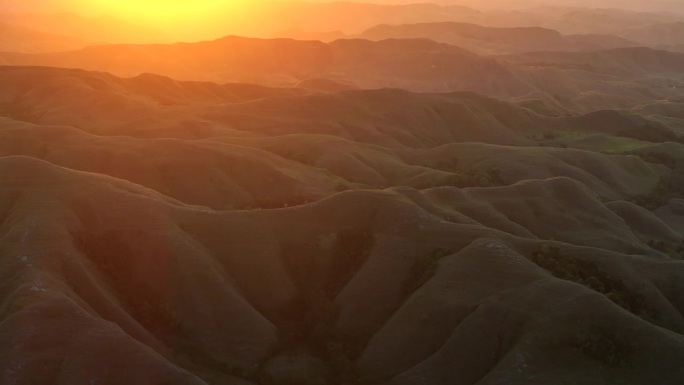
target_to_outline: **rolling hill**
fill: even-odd
[[[442,187],[421,192],[405,188],[341,193],[314,204],[279,210],[217,211],[187,206],[152,190],[106,176],[72,171],[27,157],[5,157],[0,160],[0,175],[13,183],[2,188],[4,200],[3,246],[11,248],[3,273],[16,277],[3,286],[6,318],[0,329],[3,339],[3,381],[39,383],[57,372],[65,378],[99,379],[105,383],[127,380],[181,384],[290,382],[317,383],[353,382],[410,383],[421,377],[438,384],[467,378],[485,383],[532,376],[546,381],[559,375],[640,383],[639,377],[678,381],[684,323],[678,293],[682,264],[651,253],[622,220],[578,182],[565,178],[531,181],[504,188],[466,189]],[[597,230],[594,247],[572,245],[586,240],[588,222]],[[126,372],[111,372],[111,362],[127,366]],[[543,239],[562,233],[564,241]],[[108,349],[93,348],[105,338]],[[444,365],[444,360],[469,366]]]
[[[593,384],[679,385],[684,375],[684,158],[683,56],[645,47],[576,52],[530,52],[492,56],[431,39],[345,39],[329,42],[229,37],[200,43],[99,45],[66,52],[0,54],[0,312],[0,383],[22,385],[94,384],[249,385],[410,385]],[[353,28],[382,19],[432,16],[470,10],[429,5],[388,7],[341,3],[302,7],[348,7],[370,16],[354,23],[344,18],[331,20]],[[516,47],[570,39],[551,30],[497,30],[498,43]],[[492,30],[458,24],[481,39]]]

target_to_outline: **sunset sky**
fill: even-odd
[[[339,30],[339,25],[351,25],[351,23],[334,23],[342,19],[352,21],[365,18],[358,15],[336,13],[332,15],[324,15],[314,13],[309,16],[303,16],[298,8],[286,1],[260,0],[61,0],[0,0],[0,12],[5,13],[38,12],[44,13],[57,12],[71,12],[89,16],[111,16],[160,32],[169,38],[165,41],[188,41],[209,40],[230,34],[257,37],[272,37],[283,31],[300,30],[308,32],[329,32]],[[443,0],[434,2],[444,5],[458,4],[484,10],[496,6],[512,8],[528,8],[541,5],[612,6],[620,6],[635,9],[644,8],[644,2],[633,0],[490,0]],[[648,3],[649,11],[663,10],[669,7],[683,7],[680,3],[667,0],[655,0]],[[391,4],[421,3],[420,0],[368,0],[359,2]],[[310,0],[299,3],[312,3],[331,2],[325,0]],[[300,26],[302,17],[307,18],[307,27]],[[346,33],[360,32],[351,28]],[[145,37],[141,36],[141,41],[146,41]]]
[[[193,1],[181,0],[78,0],[0,0],[0,12],[49,11],[75,11],[85,13],[111,13],[130,16],[134,13],[157,17],[162,14],[177,16],[181,13],[196,13],[201,11],[223,9],[247,8],[266,1],[258,0],[197,0]],[[642,9],[646,8],[651,10],[682,9],[682,2],[677,0],[657,0],[646,2],[638,0],[443,0],[430,2],[448,5],[453,4],[463,4],[479,8],[487,8],[491,6],[530,7],[541,5],[585,6],[600,7],[618,7],[636,9]],[[416,0],[345,0],[345,2],[353,2],[391,4],[421,3],[426,1]],[[306,0],[306,2],[335,2],[332,0]]]

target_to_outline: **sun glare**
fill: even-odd
[[[110,15],[139,25],[143,25],[162,32],[166,35],[183,41],[209,39],[220,37],[222,32],[227,34],[231,33],[238,34],[249,12],[258,8],[260,1],[256,0],[80,0],[84,10],[91,14]]]
[[[247,6],[249,2],[244,0],[89,0],[90,8],[101,11],[103,13],[110,14],[124,18],[157,24],[161,23],[165,24],[210,16],[216,16],[216,13],[227,13],[232,11],[236,11]]]

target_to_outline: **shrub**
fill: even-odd
[[[559,248],[542,246],[539,250],[532,253],[530,259],[538,265],[551,273],[558,278],[578,283],[602,294],[619,306],[649,322],[658,325],[662,324],[659,315],[651,310],[643,297],[630,291],[622,280],[613,277],[602,270],[596,262],[572,258],[562,254]]]

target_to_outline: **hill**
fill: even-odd
[[[495,56],[478,55],[462,48],[425,39],[392,39],[377,41],[358,39],[345,39],[327,43],[286,39],[256,39],[232,36],[208,42],[147,45],[112,45],[96,46],[69,52],[41,54],[0,53],[0,63],[5,65],[46,66],[104,71],[127,77],[148,73],[155,73],[177,79],[223,83],[230,82],[246,82],[279,87],[291,87],[310,81],[337,84],[330,90],[345,89],[401,88],[417,92],[440,92],[471,91],[540,107],[539,111],[558,115],[568,112],[590,112],[603,109],[631,109],[656,99],[675,100],[678,94],[677,87],[682,87],[676,74],[682,71],[682,54],[645,48],[628,48],[583,52],[542,52]]]
[[[561,378],[592,383],[646,384],[654,378],[675,385],[684,374],[678,364],[684,357],[684,304],[680,295],[684,276],[683,187],[684,132],[675,120],[681,110],[676,103],[655,102],[641,109],[546,116],[515,103],[472,93],[416,93],[398,89],[318,91],[307,88],[271,88],[259,85],[180,81],[150,73],[125,79],[103,72],[41,67],[0,67],[0,248],[0,301],[0,383],[53,385],[58,378],[115,385],[123,382],[185,384],[412,384],[422,380],[439,385],[467,381],[490,385],[533,378],[547,384]]]
[[[0,330],[6,336],[4,380],[22,382],[49,377],[60,367],[67,378],[107,378],[108,383],[118,382],[121,374],[138,381],[186,384],[286,381],[333,383],[342,380],[408,383],[421,376],[441,385],[463,377],[488,378],[486,383],[519,376],[553,379],[561,372],[579,378],[597,375],[615,381],[641,376],[675,381],[683,374],[672,370],[684,354],[678,333],[684,326],[677,294],[683,264],[658,257],[621,254],[647,252],[625,224],[577,182],[562,178],[491,189],[440,188],[423,192],[407,189],[342,193],[315,204],[280,210],[219,212],[187,206],[140,186],[100,175],[75,172],[27,157],[7,157],[0,159],[0,176],[14,182],[1,191],[15,202],[5,207],[4,242],[15,250],[4,271],[22,278],[7,281],[5,303],[12,305]],[[616,240],[596,235],[602,249],[538,239],[562,222],[565,241],[585,240],[586,220],[609,234],[625,234]],[[453,372],[441,362],[448,357],[471,357],[466,368]],[[532,222],[519,214],[519,202],[539,210]],[[108,349],[89,350],[87,363],[82,362],[84,349],[105,339]],[[484,329],[502,336],[484,345],[478,332]],[[565,218],[557,218],[553,201],[567,209]],[[126,365],[126,371],[110,371],[112,361]]]
[[[480,26],[475,24],[447,22],[445,23],[427,23],[400,25],[395,26],[387,25],[376,26],[363,32],[359,37],[371,40],[380,40],[392,38],[427,38],[440,42],[455,45],[482,54],[494,54],[517,53],[532,51],[578,51],[635,46],[638,43],[612,36],[593,35],[565,36],[554,30],[536,27],[502,28],[496,28]]]
[[[493,59],[481,57],[459,48],[426,40],[390,40],[379,42],[363,40],[341,40],[328,44],[312,41],[297,41],[289,39],[254,39],[232,36],[209,42],[163,45],[113,45],[92,47],[72,52],[40,55],[0,54],[0,63],[16,65],[35,65],[84,69],[110,72],[122,76],[132,76],[149,72],[184,80],[196,80],[222,82],[255,82],[270,85],[294,85],[305,79],[324,77],[365,88],[396,87],[425,91],[473,90],[488,93],[518,93],[531,87]]]
[[[88,45],[87,43],[76,38],[56,34],[40,32],[29,29],[0,22],[0,51],[5,52],[37,53],[42,52],[48,52],[67,51],[79,49]]]
[[[650,74],[676,74],[684,72],[684,54],[642,47],[634,47],[590,52],[537,52],[510,56],[506,58],[515,62],[541,66],[549,66],[580,69],[599,73],[633,77],[646,76]]]
[[[684,31],[684,22],[661,23],[654,24],[628,30],[621,33],[622,36],[633,39],[633,40],[650,46],[666,48],[669,47],[676,47],[684,44],[684,38],[682,34]]]

